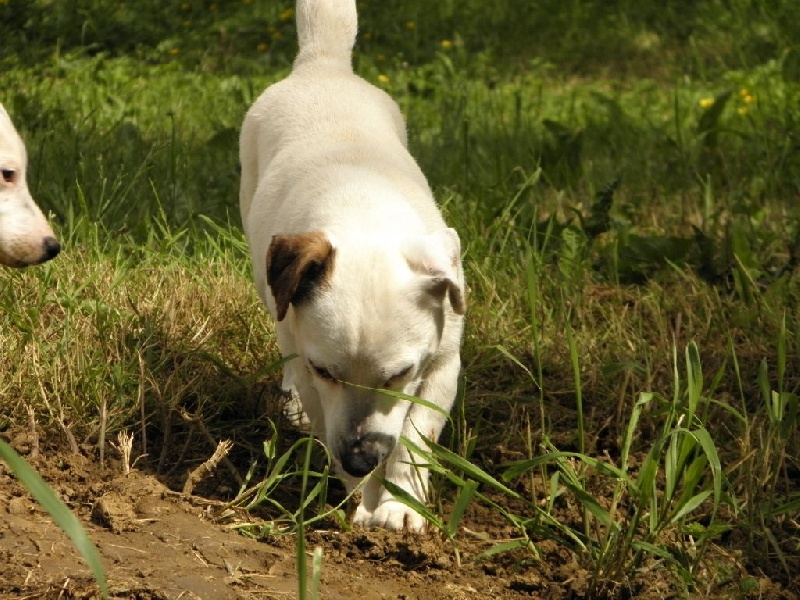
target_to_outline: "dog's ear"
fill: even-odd
[[[277,318],[279,322],[283,320],[290,304],[299,305],[310,297],[312,293],[327,281],[332,271],[335,252],[331,243],[322,232],[316,231],[297,234],[279,234],[273,236],[266,258],[267,280],[276,302]]]
[[[453,310],[456,314],[463,315],[466,310],[465,286],[461,256],[460,240],[456,231],[451,228],[443,228],[433,233],[418,237],[410,241],[405,248],[405,255],[411,266],[425,275],[427,278],[424,284],[426,291],[436,296],[441,296],[446,292]]]

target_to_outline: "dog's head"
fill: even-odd
[[[44,215],[34,201],[28,189],[26,178],[27,157],[24,144],[4,108],[0,104],[0,265],[22,267],[44,262],[58,255],[60,247]]]
[[[335,240],[321,232],[273,236],[267,259],[267,274],[278,320],[289,319],[298,356],[306,373],[297,383],[301,398],[315,397],[322,406],[326,443],[346,472],[355,477],[365,476],[391,452],[400,436],[411,402],[382,392],[388,390],[411,396],[416,395],[439,357],[440,350],[457,353],[460,334],[459,316],[465,312],[465,295],[458,234],[451,228],[425,235],[395,239],[366,235],[357,239]]]

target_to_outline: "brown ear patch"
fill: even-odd
[[[299,305],[309,298],[319,287],[328,281],[333,268],[335,252],[331,243],[322,232],[316,231],[297,234],[279,234],[273,236],[266,258],[267,280],[276,302],[277,315],[278,321],[282,321],[290,304]]]
[[[463,289],[452,280],[445,276],[439,273],[431,276],[424,289],[429,294],[440,301],[443,301],[445,294],[447,294],[454,313],[458,315],[463,315],[466,310],[466,302],[464,296]]]

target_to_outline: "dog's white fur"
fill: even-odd
[[[283,388],[300,400],[314,431],[323,437],[350,489],[377,465],[362,491],[362,499],[353,519],[356,525],[420,531],[426,528],[424,518],[394,498],[374,476],[384,477],[424,503],[428,493],[428,474],[398,441],[401,435],[421,444],[421,435],[437,440],[446,417],[420,404],[376,391],[382,388],[420,397],[449,412],[457,391],[465,295],[458,234],[445,225],[423,173],[407,150],[405,124],[397,105],[387,94],[352,73],[351,56],[357,25],[355,0],[298,0],[296,13],[300,48],[290,76],[265,90],[247,113],[240,138],[241,177],[240,204],[245,233],[251,248],[256,290],[276,321],[278,342],[283,356],[298,355],[284,364]]]
[[[59,253],[60,247],[47,220],[31,196],[26,180],[27,158],[25,146],[4,107],[0,103],[0,265],[20,267],[41,263],[54,257]]]

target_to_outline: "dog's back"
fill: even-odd
[[[244,121],[240,142],[242,174],[240,192],[240,206],[245,232],[249,234],[253,222],[272,219],[281,213],[283,231],[293,231],[290,214],[301,204],[292,202],[297,183],[335,191],[343,180],[353,180],[353,172],[347,172],[348,166],[357,165],[359,180],[374,179],[377,187],[391,180],[392,192],[402,194],[422,219],[437,227],[443,226],[424,175],[407,151],[405,123],[399,108],[389,95],[353,73],[351,56],[357,28],[356,6],[354,0],[298,0],[297,9],[299,51],[290,76],[266,89],[250,109]],[[371,211],[370,202],[383,196],[377,193],[360,204],[352,197],[337,206],[352,212],[340,216],[350,222]],[[311,226],[305,214],[298,216],[304,228]],[[270,227],[258,230],[271,235]],[[260,197],[255,209],[253,201],[255,196]]]

